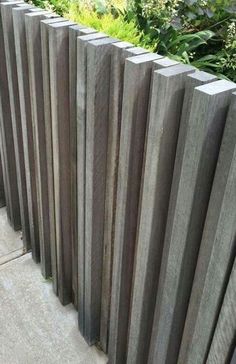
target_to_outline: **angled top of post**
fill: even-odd
[[[154,74],[160,74],[165,77],[168,77],[175,76],[184,72],[190,72],[195,70],[195,67],[188,65],[182,64],[178,64],[172,67],[169,67],[154,71]]]
[[[42,23],[46,25],[47,25],[59,22],[64,22],[68,21],[64,18],[62,17],[56,17],[52,19],[49,19],[41,20],[41,25]]]
[[[158,67],[156,68],[165,68],[174,66],[179,64],[179,62],[174,60],[167,57],[164,57],[159,59],[155,61],[154,60],[154,64]]]
[[[76,31],[79,30],[77,31],[84,29],[90,29],[88,28],[84,25],[80,24],[77,24],[70,27],[70,28]]]
[[[59,28],[68,27],[75,24],[74,22],[67,20],[63,22],[58,22],[50,24],[49,25],[50,28],[55,28],[53,29]]]
[[[80,41],[89,41],[98,39],[103,38],[107,38],[108,36],[104,33],[100,32],[96,32],[98,33],[95,33],[84,35],[77,37],[77,40]]]
[[[116,42],[118,42],[118,39],[113,38],[109,37],[105,38],[102,38],[89,41],[88,44],[93,46],[97,46],[104,45]]]
[[[128,42],[124,41],[119,41],[115,43],[114,43],[113,47],[119,48],[121,49],[132,48],[132,44]]]
[[[125,52],[126,55],[130,57],[132,56],[139,55],[147,53],[149,53],[149,51],[148,50],[141,47],[129,47],[131,48],[127,48]]]
[[[24,15],[27,17],[30,18],[36,17],[42,15],[54,14],[50,11],[44,10],[39,10],[41,11],[30,12]]]
[[[136,64],[141,64],[149,61],[153,61],[163,57],[158,54],[154,53],[145,53],[137,56],[133,56],[126,59],[126,62],[130,62]]]
[[[195,88],[196,92],[199,91],[209,95],[213,95],[236,89],[236,84],[231,81],[223,80],[219,80],[205,85],[199,86]]]
[[[206,82],[215,80],[218,78],[214,75],[203,71],[196,70],[196,72],[188,76],[188,77],[193,78],[201,82]]]

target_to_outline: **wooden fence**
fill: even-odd
[[[15,230],[22,228],[25,251],[31,250],[36,263],[40,262],[42,273],[45,278],[52,277],[54,291],[63,305],[72,302],[78,311],[78,324],[81,333],[90,345],[97,343],[107,354],[111,364],[218,364],[228,363],[233,356],[236,340],[236,277],[235,273],[236,225],[236,85],[196,69],[107,36],[94,30],[59,17],[49,11],[38,9],[21,1],[0,2],[0,150],[1,154],[0,175],[0,204],[6,203],[9,221]]]

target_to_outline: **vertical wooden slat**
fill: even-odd
[[[125,362],[126,358],[129,312],[131,293],[134,256],[139,197],[141,181],[143,156],[149,103],[149,93],[151,80],[152,62],[161,56],[147,53],[143,55],[126,59],[125,66],[121,127],[119,160],[117,190],[114,247],[113,272],[111,305],[109,343],[108,352],[111,363],[121,363]]]
[[[79,328],[82,334],[84,334],[84,317],[85,313],[84,302],[84,288],[85,282],[84,278],[85,260],[85,183],[86,185],[85,176],[85,159],[86,137],[86,120],[87,78],[87,45],[89,40],[102,38],[106,37],[105,34],[96,32],[92,33],[91,29],[80,30],[80,34],[86,34],[77,38],[77,117],[77,188],[78,220],[78,250],[73,251],[77,258],[78,280],[78,316]]]
[[[182,65],[176,65],[176,66],[168,68],[161,73],[157,70],[154,73],[151,96],[151,102],[149,123],[147,135],[142,187],[140,202],[139,206],[140,210],[139,225],[137,231],[137,244],[135,261],[133,290],[130,323],[128,354],[127,363],[142,363],[147,362],[156,298],[156,294],[161,263],[164,238],[172,179],[180,121],[181,117],[187,75],[195,70],[193,67]],[[163,67],[161,63],[161,59],[154,63],[159,69]]]
[[[51,105],[50,81],[49,58],[49,37],[48,28],[50,24],[57,23],[63,21],[67,21],[63,18],[57,17],[58,18],[51,19],[41,20],[40,25],[41,34],[42,70],[43,89],[44,99],[44,109],[45,131],[45,140],[46,150],[47,166],[46,164],[47,172],[48,203],[49,225],[49,236],[51,256],[51,270],[53,286],[54,293],[58,294],[57,260],[56,243],[55,211],[54,192],[53,162],[52,135]]]
[[[210,349],[206,364],[226,364],[230,362],[230,364],[235,364],[236,357],[234,351],[234,356],[232,351],[235,349],[236,331],[236,304],[235,306],[236,298],[236,261],[235,261],[232,269],[221,309],[216,327]],[[236,180],[235,167],[234,169],[234,189],[235,187],[235,178]],[[232,355],[233,355],[233,359],[230,361]]]
[[[149,363],[161,362],[171,364],[176,362],[181,341],[184,325],[196,264],[205,219],[222,135],[231,94],[235,86],[232,82],[222,80],[195,88],[188,124],[184,149],[183,158],[179,161],[181,172],[178,182],[178,189],[173,204],[170,204],[165,235],[164,247],[157,296],[149,359]]]
[[[236,126],[235,122],[236,104],[236,94],[233,95],[231,105],[227,119],[214,179],[208,210],[205,223],[193,285],[185,325],[179,357],[179,363],[201,363],[205,361],[225,290],[226,281],[233,262],[234,255],[236,250],[236,230],[235,226],[236,220],[236,141]]]
[[[46,11],[39,11],[25,14],[26,40],[27,48],[29,73],[30,97],[32,120],[33,149],[35,169],[36,189],[36,205],[34,209],[34,235],[32,243],[32,253],[35,255],[36,259],[41,261],[41,271],[44,277],[47,278],[51,276],[51,254],[50,249],[49,216],[47,177],[47,168],[45,132],[44,107],[42,68],[41,40],[40,27],[40,20],[50,17],[55,17],[55,15]]]
[[[7,80],[8,80],[9,94],[10,108],[15,152],[18,192],[19,196],[21,223],[23,236],[23,241],[25,250],[29,250],[31,245],[30,240],[29,218],[28,207],[28,200],[26,182],[26,175],[24,159],[24,155],[21,120],[20,106],[16,59],[16,55],[14,34],[13,25],[12,8],[21,3],[21,2],[6,2],[1,4],[1,11],[3,31],[6,60]]]
[[[58,293],[60,301],[65,305],[72,301],[72,257],[71,234],[71,170],[70,147],[70,124],[69,101],[69,26],[75,24],[68,21],[49,25],[49,49],[50,71],[51,106],[52,128],[53,163],[54,185],[55,219],[56,225],[56,239],[58,282]]]
[[[100,338],[100,323],[102,271],[103,240],[104,220],[105,188],[106,165],[109,112],[109,93],[111,50],[111,46],[116,40],[109,38],[105,38],[89,41],[87,47],[87,94],[86,117],[86,142],[85,165],[86,163],[85,176],[86,181],[85,190],[85,268],[84,272],[85,276],[84,305],[85,305],[84,326],[84,335],[89,344],[95,343]]]

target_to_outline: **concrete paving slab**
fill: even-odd
[[[10,260],[20,256],[23,254],[23,242],[21,239],[21,232],[19,231],[14,231],[10,225],[9,225],[6,208],[1,208],[0,211],[0,265],[4,264]]]
[[[23,364],[30,364],[34,363],[41,364],[105,364],[107,360],[105,355],[94,347],[89,347],[79,333],[77,323],[77,315],[72,305],[65,307],[61,305],[53,293],[51,282],[43,279],[39,268],[32,260],[29,253],[0,267],[0,304],[1,308],[0,315],[0,363]]]

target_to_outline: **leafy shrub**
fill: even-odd
[[[140,45],[140,37],[137,28],[135,24],[132,20],[128,22],[124,20],[124,18],[118,15],[114,15],[110,12],[107,12],[107,8],[103,8],[101,3],[97,4],[96,8],[87,3],[86,5],[73,1],[75,2],[71,2],[68,13],[66,15],[68,18],[76,22],[92,27],[109,35],[109,36],[117,38],[126,41],[128,41],[135,45]]]
[[[50,9],[74,21],[94,28],[116,38],[130,42],[137,46],[141,46],[158,53],[185,63],[191,64],[201,69],[215,74],[223,78],[227,78],[236,81],[236,0],[129,0],[126,4],[126,0],[31,0],[35,5],[45,8]]]

